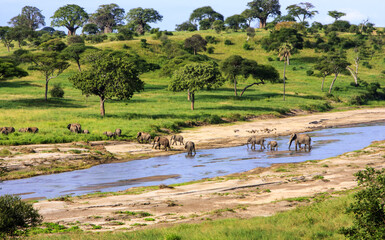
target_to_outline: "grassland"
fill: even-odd
[[[138,131],[145,131],[155,134],[165,128],[175,131],[180,127],[187,126],[186,122],[217,123],[223,118],[241,120],[248,116],[271,115],[278,116],[289,112],[293,109],[298,109],[314,111],[326,111],[332,108],[340,110],[353,107],[346,103],[351,97],[360,93],[364,90],[350,85],[353,80],[351,76],[340,76],[335,84],[336,90],[332,93],[342,101],[332,101],[325,96],[325,92],[320,92],[321,79],[314,76],[307,76],[306,71],[312,68],[317,58],[320,54],[311,49],[306,49],[294,55],[287,71],[287,101],[282,100],[282,84],[266,84],[251,88],[247,91],[243,97],[234,97],[232,85],[228,83],[219,89],[211,91],[201,91],[196,94],[196,110],[192,111],[185,92],[173,93],[167,90],[169,79],[159,76],[159,70],[141,75],[141,79],[145,82],[145,88],[143,92],[136,94],[130,101],[118,101],[112,100],[106,102],[106,117],[102,118],[99,113],[99,99],[94,96],[85,97],[68,81],[68,77],[77,72],[75,63],[59,77],[52,80],[50,84],[59,83],[63,87],[65,94],[63,99],[51,98],[45,103],[44,98],[44,77],[37,72],[29,71],[30,75],[24,78],[0,81],[0,106],[2,113],[0,117],[0,126],[12,126],[17,129],[29,126],[36,126],[41,130],[37,135],[16,133],[0,137],[0,144],[8,145],[98,140],[108,139],[102,133],[106,131],[112,131],[117,128],[121,128],[123,132],[121,139],[133,139]],[[208,35],[217,37],[221,42],[209,45],[215,48],[214,54],[202,53],[219,62],[233,54],[238,54],[245,58],[253,59],[262,64],[271,64],[281,72],[283,71],[283,62],[277,60],[276,53],[265,52],[258,43],[259,39],[268,34],[266,30],[258,30],[256,37],[248,42],[254,50],[246,51],[242,47],[247,38],[244,32],[216,34],[212,31],[202,31],[198,33],[204,37]],[[165,57],[161,50],[159,40],[154,40],[152,35],[146,35],[130,41],[109,41],[92,45],[98,48],[125,51],[138,54],[151,63],[162,63]],[[383,84],[385,80],[385,75],[381,73],[385,66],[382,53],[377,53],[370,62],[372,69],[360,66],[360,78],[368,82],[379,82]],[[91,134],[87,135],[78,135],[72,134],[66,129],[67,123],[79,122],[84,129],[90,130]],[[169,39],[175,41],[181,41],[195,33],[176,32]],[[146,38],[150,46],[145,49],[140,47],[140,38]],[[239,84],[239,89],[251,83],[252,79],[246,79]],[[0,55],[5,57],[9,54],[4,47],[0,47]],[[383,102],[374,101],[367,103],[371,106],[382,106]],[[235,44],[229,45],[224,44],[225,39],[229,39]],[[349,61],[353,64],[353,53],[349,51]],[[326,87],[332,81],[330,76],[326,81]],[[275,61],[269,61],[267,57],[271,57]],[[27,69],[27,64],[21,66]]]

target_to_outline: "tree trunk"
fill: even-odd
[[[338,75],[336,72],[335,77],[332,82],[329,89],[329,95],[331,93],[332,89],[333,86],[338,76]]]
[[[287,65],[290,65],[290,59],[291,58],[287,57]]]
[[[265,83],[262,81],[258,83],[256,82],[257,83],[253,83],[249,85],[244,88],[240,95],[241,98],[242,96],[246,90],[250,87],[254,85],[258,85],[263,84]]]
[[[283,92],[283,99],[285,102],[285,87],[286,79],[285,75],[286,71],[286,60],[284,64],[283,80],[284,85]]]
[[[47,101],[48,89],[48,85],[49,81],[50,80],[46,79],[45,90],[45,101]]]
[[[195,94],[193,93],[191,93],[191,110],[194,110]]]
[[[266,27],[267,18],[259,18],[260,22],[260,24],[259,28],[263,29],[264,28]]]
[[[81,72],[81,68],[80,61],[79,60],[75,61],[77,62],[77,64],[79,72]]]
[[[358,79],[358,75],[359,63],[360,59],[358,58],[357,57],[355,63],[356,65],[356,69],[355,74],[356,72],[356,76]]]
[[[105,99],[102,97],[100,97],[100,106],[101,116],[104,117],[105,115],[105,105],[104,107]]]
[[[188,94],[187,98],[189,102],[191,99],[191,95],[190,90],[189,88],[187,94]]]
[[[322,81],[321,90],[322,91],[323,91],[324,85],[324,83],[326,76],[324,76]]]
[[[348,69],[354,79],[355,83],[355,86],[358,86],[358,77],[352,68],[348,67],[346,67],[347,71]]]
[[[112,28],[108,26],[105,26],[104,28],[104,32],[105,34],[112,33]]]
[[[237,82],[235,77],[234,79],[234,91],[236,97],[237,95]]]

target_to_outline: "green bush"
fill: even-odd
[[[341,229],[341,232],[347,237],[351,239],[385,239],[385,206],[384,202],[385,196],[385,169],[378,170],[368,167],[365,169],[355,174],[359,186],[363,188],[354,195],[355,200],[346,210],[354,218],[353,222],[353,226]]]
[[[212,44],[216,44],[220,41],[215,37],[213,36],[208,35],[210,36],[206,36],[205,39],[207,42],[208,43]]]
[[[275,60],[271,57],[269,57],[266,59],[270,62],[274,61]]]
[[[63,98],[64,96],[64,91],[61,86],[60,84],[54,84],[53,88],[50,91],[50,93],[51,97],[58,98]]]
[[[208,47],[207,50],[208,55],[209,54],[213,54],[214,52],[214,50],[215,48],[211,46],[212,47]]]
[[[307,76],[311,76],[314,75],[314,71],[312,70],[307,70],[306,72]]]
[[[243,49],[248,50],[253,50],[253,48],[249,45],[251,44],[248,44],[247,42],[243,44]]]
[[[233,45],[232,41],[228,39],[227,38],[224,42],[225,45]]]
[[[20,234],[18,230],[24,231],[28,228],[38,225],[42,222],[42,218],[36,209],[32,208],[32,204],[22,201],[19,196],[8,195],[0,196],[0,237],[4,238],[8,235],[13,235]]]
[[[148,46],[147,40],[145,39],[141,39],[141,43],[140,41],[141,45],[142,48],[147,48]]]
[[[360,95],[356,95],[351,97],[348,102],[351,105],[363,105],[367,103],[367,101],[366,94],[362,94]]]

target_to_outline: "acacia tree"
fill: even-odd
[[[288,10],[288,14],[292,16],[297,17],[298,19],[301,23],[305,23],[305,20],[314,17],[317,13],[318,15],[318,11],[314,10],[310,10],[314,8],[315,8],[314,5],[308,2],[300,2],[302,3],[290,5],[285,9]]]
[[[131,98],[135,92],[139,92],[143,90],[144,86],[144,82],[139,79],[139,73],[136,64],[123,57],[116,57],[103,53],[94,57],[90,69],[78,73],[70,77],[69,80],[73,83],[74,87],[81,90],[82,94],[91,95],[97,95],[100,99],[100,110],[101,116],[105,117],[105,101],[111,99],[116,98],[120,100],[127,100]]]
[[[245,9],[241,14],[245,20],[248,27],[251,27],[251,23],[256,17],[254,11],[250,9]]]
[[[126,18],[128,21],[128,23],[135,27],[136,32],[142,36],[145,32],[148,27],[149,29],[148,23],[154,23],[158,21],[162,21],[163,17],[163,16],[159,14],[160,13],[152,8],[148,8],[144,9],[140,7],[132,9],[127,13]]]
[[[284,85],[283,92],[283,99],[285,102],[285,91],[286,75],[285,77],[286,71],[286,64],[289,63],[289,59],[291,56],[294,50],[293,45],[292,45],[289,43],[284,43],[279,47],[278,52],[278,58],[279,56],[280,60],[284,60],[284,64],[283,79],[283,87]]]
[[[355,85],[358,86],[358,82],[359,76],[358,74],[359,70],[359,64],[361,60],[365,60],[370,58],[371,55],[372,57],[373,51],[373,50],[368,47],[365,43],[365,42],[358,39],[357,41],[356,39],[356,45],[354,49],[354,61],[355,69],[351,68],[352,67],[347,66],[347,69],[351,74],[355,82]]]
[[[329,88],[329,93],[331,93],[333,87],[336,80],[340,73],[346,72],[346,68],[350,65],[350,63],[346,61],[346,55],[343,53],[330,52],[329,54],[321,58],[318,64],[322,66],[323,71],[327,71],[331,74],[334,74],[334,78]]]
[[[59,55],[55,52],[40,52],[42,53],[30,54],[23,56],[23,58],[28,60],[32,62],[34,65],[30,67],[29,68],[29,69],[38,71],[42,73],[44,75],[45,79],[45,101],[47,101],[48,89],[49,81],[54,78],[58,77],[61,73],[69,67],[69,63],[59,58]]]
[[[52,19],[51,25],[54,27],[60,27],[65,26],[68,30],[68,35],[74,35],[76,34],[76,30],[81,27],[87,22],[89,17],[88,15],[83,8],[77,5],[73,4],[69,4],[62,7],[55,11],[54,15],[51,17]]]
[[[185,40],[184,44],[185,48],[190,49],[192,49],[194,53],[194,55],[198,54],[196,53],[203,50],[204,52],[206,49],[207,41],[204,39],[203,39],[201,35],[197,34],[196,34],[191,37],[186,39]]]
[[[328,15],[336,20],[335,21],[335,22],[340,18],[347,15],[346,14],[346,13],[335,11],[328,11]]]
[[[243,75],[243,64],[245,59],[238,55],[232,55],[223,61],[221,66],[221,70],[227,77],[229,81],[233,82],[234,86],[234,93],[236,97],[237,95],[237,76],[239,76]]]
[[[172,92],[186,91],[186,89],[191,96],[190,100],[191,102],[191,110],[194,110],[195,97],[195,93],[199,90],[206,88],[210,89],[212,88],[216,88],[224,84],[224,82],[220,72],[217,67],[213,64],[207,63],[194,63],[192,64],[188,64],[174,72],[173,78],[168,87]]]
[[[28,73],[21,68],[17,66],[17,64],[13,61],[9,59],[1,59],[0,62],[0,80],[3,80],[14,77],[23,77],[28,75]],[[1,173],[1,169],[0,167],[0,171]]]
[[[4,27],[0,27],[0,36],[1,42],[5,45],[3,46],[7,47],[8,52],[10,52],[10,48],[13,47],[12,41],[13,41],[12,31],[11,33],[12,28],[6,26]]]
[[[326,56],[322,56],[317,62],[317,64],[313,67],[320,72],[319,75],[321,77],[322,77],[321,91],[323,91],[324,85],[324,84],[326,77],[330,75],[331,73],[329,66],[329,64],[325,58],[326,58]]]
[[[247,4],[254,13],[254,16],[260,20],[260,28],[264,28],[266,27],[267,19],[270,15],[271,16],[281,15],[280,8],[279,0],[254,0],[252,1]]]
[[[272,66],[268,65],[263,65],[257,64],[255,67],[254,61],[248,61],[252,64],[247,64],[247,61],[244,68],[244,76],[247,78],[250,74],[256,82],[253,83],[245,87],[240,95],[242,98],[242,96],[247,89],[255,85],[258,85],[265,84],[265,81],[268,81],[272,83],[275,83],[279,81],[279,74],[277,70]]]
[[[35,7],[31,6],[26,6],[22,8],[22,13],[12,18],[9,22],[12,26],[26,28],[33,31],[40,27],[41,26],[45,26],[45,17],[42,15],[41,10]]]
[[[214,21],[219,20],[224,21],[224,19],[223,15],[213,10],[212,7],[208,6],[203,6],[205,7],[198,8],[193,11],[190,16],[189,20],[192,22],[198,23],[201,27],[200,26],[200,30],[210,29]]]
[[[121,9],[117,4],[111,3],[113,4],[101,5],[100,5],[96,12],[90,16],[90,22],[94,23],[105,33],[111,33],[113,30],[113,28],[123,23],[124,15],[125,11],[122,7]]]

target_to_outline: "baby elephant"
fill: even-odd
[[[72,132],[75,133],[82,133],[81,126],[81,125],[77,123],[72,123],[74,124],[68,124],[67,128]]]
[[[247,148],[249,148],[249,142],[251,145],[251,149],[254,149],[255,151],[255,146],[256,144],[261,146],[260,150],[265,149],[264,143],[265,141],[266,140],[262,137],[257,138],[256,136],[252,136],[254,137],[250,137],[247,141]]]
[[[159,137],[159,140],[155,143],[154,141],[155,145],[155,149],[159,148],[159,150],[161,145],[164,146],[164,150],[167,151],[169,150],[167,149],[171,150],[170,144],[168,139],[164,137]]]
[[[89,130],[85,129],[83,131],[84,134],[89,134],[90,133]]]
[[[103,133],[105,135],[110,138],[113,137],[115,137],[115,133],[110,131],[107,131]]]
[[[181,145],[185,144],[183,142],[183,136],[179,135],[174,135],[172,136],[170,142],[171,140],[171,145],[172,145],[176,144],[176,146],[178,141],[180,144]]]
[[[185,144],[185,148],[187,151],[189,156],[192,156],[193,155],[192,152],[194,152],[194,157],[196,155],[195,144],[195,143],[191,141],[187,141]]]
[[[267,143],[267,147],[271,146],[270,147],[270,151],[277,151],[278,149],[278,145],[277,141],[270,141]]]
[[[138,132],[137,135],[137,139],[138,143],[150,143],[151,141],[151,135],[147,133],[143,132]]]

